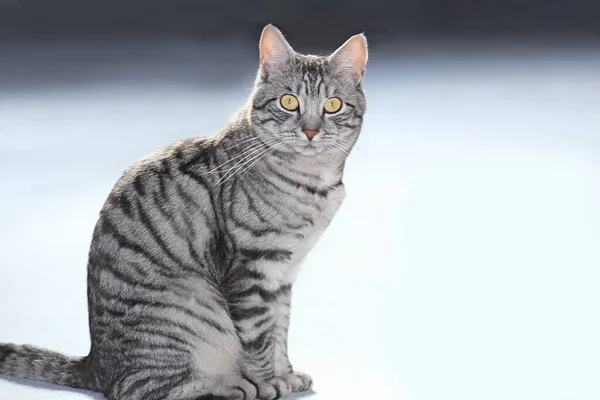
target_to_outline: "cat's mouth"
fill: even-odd
[[[325,151],[327,146],[325,146],[321,143],[310,142],[301,145],[296,148],[295,150],[299,153],[305,156],[313,156],[321,153]]]
[[[301,150],[301,154],[309,156],[315,155],[321,152],[322,150],[319,149],[311,143],[309,143]]]
[[[313,156],[324,152],[329,146],[320,140],[307,140],[304,138],[295,137],[291,138],[287,138],[283,140],[287,148],[295,153],[305,156]]]

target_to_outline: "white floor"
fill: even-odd
[[[360,142],[348,162],[346,180],[348,197],[336,219],[308,259],[296,287],[290,344],[292,361],[315,377],[315,400],[344,399],[469,400],[600,399],[600,131],[600,50],[582,48],[566,51],[446,49],[436,53],[406,51],[393,60],[374,52],[365,85],[369,95],[369,110]],[[214,133],[246,98],[253,74],[251,65],[226,84],[211,78],[211,84],[194,81],[196,63],[178,65],[149,51],[150,57],[125,64],[107,63],[73,85],[64,83],[81,70],[50,71],[65,81],[26,80],[30,73],[12,65],[5,70],[0,104],[0,342],[29,343],[79,355],[88,353],[85,284],[86,256],[97,213],[120,172],[136,158],[179,138]],[[0,378],[0,400],[101,399],[101,396]]]

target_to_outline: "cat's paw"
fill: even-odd
[[[234,377],[220,380],[211,388],[206,391],[209,392],[194,398],[196,400],[256,400],[258,394],[255,386],[247,380],[240,377]]]
[[[258,397],[262,400],[270,400],[279,399],[294,392],[306,391],[312,387],[312,378],[307,374],[299,372],[293,372],[291,373],[276,377],[266,382],[256,384],[258,391]]]
[[[294,371],[284,376],[283,379],[285,379],[291,387],[293,392],[300,392],[308,390],[312,388],[313,381],[310,375],[302,372]]]

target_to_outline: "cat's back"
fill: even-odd
[[[208,164],[211,157],[211,153],[215,151],[215,139],[211,137],[195,137],[177,141],[171,144],[146,155],[136,160],[125,169],[113,188],[108,198],[109,202],[114,197],[125,191],[132,190],[142,197],[147,194],[147,186],[151,186],[161,179],[171,179],[189,172],[191,164],[204,162]]]

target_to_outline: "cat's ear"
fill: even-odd
[[[360,81],[363,76],[368,57],[368,47],[366,37],[362,34],[358,34],[353,36],[349,39],[329,57],[329,61],[338,73],[343,74],[353,79]]]
[[[269,23],[263,30],[260,40],[260,61],[264,68],[278,68],[283,66],[293,55],[294,51],[284,37],[280,30]]]

